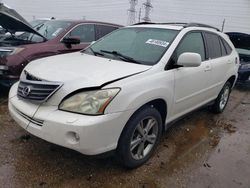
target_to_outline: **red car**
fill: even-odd
[[[122,26],[115,24],[89,21],[80,20],[82,21],[62,20],[49,20],[39,21],[37,25],[32,24],[33,27],[26,21],[14,10],[7,7],[0,3],[0,25],[6,32],[5,36],[0,38],[0,85],[9,87],[18,80],[21,72],[26,65],[31,61],[36,59],[59,54],[72,52],[81,50],[91,44],[91,42],[95,41],[107,34],[117,29]]]

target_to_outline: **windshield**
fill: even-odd
[[[62,32],[69,27],[72,23],[69,21],[61,21],[49,20],[51,21],[47,21],[35,22],[31,23],[34,29],[44,36],[49,40],[50,40],[56,37]],[[25,32],[17,37],[18,39],[27,40],[31,42],[42,42],[43,40],[44,39],[40,36],[32,33],[26,32]],[[38,23],[37,24],[37,25],[34,24]]]
[[[34,20],[30,22],[29,22],[33,29],[34,28],[35,28],[40,25],[45,23],[45,22],[49,20]]]
[[[108,58],[117,59],[127,61],[133,63],[138,63],[146,65],[153,65],[157,63],[163,55],[168,48],[170,44],[174,39],[178,32],[179,31],[166,29],[152,28],[132,27],[130,28],[124,28],[113,32],[91,46],[92,47],[83,52],[94,55],[99,55]]]

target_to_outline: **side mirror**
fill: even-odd
[[[69,37],[67,38],[63,38],[62,43],[64,43],[65,44],[67,48],[71,48],[73,44],[74,45],[80,44],[80,38],[76,37]]]
[[[182,53],[179,57],[177,61],[177,65],[179,65],[185,67],[196,67],[200,66],[202,61],[201,58],[200,54],[196,53]]]

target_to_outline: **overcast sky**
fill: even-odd
[[[248,31],[250,34],[250,0],[152,0],[153,7],[154,7],[151,13],[151,19],[155,22],[174,22],[178,21],[185,22],[200,22],[213,25],[221,28],[223,20],[226,19],[226,30],[236,30],[240,28],[243,31]],[[53,16],[59,19],[64,18],[77,19],[81,19],[84,17],[89,20],[97,20],[111,22],[126,25],[128,17],[129,0],[0,0],[16,10],[25,18],[29,21],[34,18],[48,18]],[[142,7],[142,3],[147,0],[138,0],[138,3],[136,7],[137,11]],[[137,21],[138,19],[138,12],[137,14]]]

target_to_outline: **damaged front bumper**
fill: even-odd
[[[97,155],[111,151],[116,149],[120,135],[127,121],[134,112],[135,111],[131,110],[121,112],[106,114],[98,116],[93,116],[66,112],[59,110],[57,105],[51,105],[47,103],[39,104],[33,103],[27,100],[20,99],[17,95],[18,85],[16,84],[12,86],[9,95],[9,103],[8,105],[10,114],[17,124],[33,135],[52,143],[75,150],[86,155]]]

